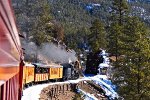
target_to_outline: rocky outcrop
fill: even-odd
[[[93,84],[92,86],[90,81],[81,81],[77,83],[68,83],[60,84],[50,85],[42,90],[40,96],[39,100],[73,100],[74,97],[77,92],[76,92],[78,88],[82,89],[83,90],[86,92],[88,92],[92,94],[95,94],[96,97],[101,98],[100,100],[107,100],[102,98],[106,98],[104,97],[106,96],[102,95],[104,93],[99,93],[103,91],[98,91],[97,88],[96,90]]]

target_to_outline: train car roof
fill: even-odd
[[[61,65],[64,67],[71,67],[69,68],[73,67],[73,65],[69,63],[62,63]]]
[[[48,64],[48,66],[53,67],[64,67],[62,65],[58,64],[57,64],[51,63],[53,64]]]
[[[39,67],[49,68],[54,67],[64,67],[61,65],[53,63],[49,64],[36,63],[35,63],[32,64],[35,65]]]
[[[25,66],[28,67],[34,67],[34,65],[30,63],[25,63]]]

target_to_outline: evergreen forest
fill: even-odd
[[[114,83],[118,86],[117,93],[126,100],[150,100],[150,1],[148,0],[12,0],[15,11],[16,19],[19,30],[22,35],[24,35],[26,42],[33,42],[39,47],[44,43],[52,43],[61,44],[66,46],[66,48],[74,49],[78,55],[79,54],[85,52],[86,50],[95,52],[100,49],[104,49],[110,53],[110,55],[115,57],[115,61],[111,63],[114,67],[114,73],[112,79]]]

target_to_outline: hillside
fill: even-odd
[[[97,19],[101,19],[106,22],[109,15],[109,6],[108,6],[110,2],[101,2],[97,0],[98,1],[88,0],[89,1],[85,0],[56,0],[52,2],[50,2],[51,10],[51,12],[54,17],[56,20],[61,22],[64,26],[64,29],[65,27],[67,33],[71,33],[70,32],[68,28],[75,29],[74,31],[75,31],[83,27],[90,27],[91,25],[91,23],[94,19],[99,18]]]
[[[103,20],[104,23],[108,23],[108,22],[110,15],[112,3],[112,0],[105,0],[107,1],[101,0],[62,0],[49,0],[49,2],[51,9],[51,14],[53,17],[55,19],[61,23],[64,26],[66,35],[67,34],[72,33],[76,33],[78,29],[80,29],[83,27],[90,27],[92,21],[97,18]],[[150,6],[149,0],[128,0],[128,2],[130,5],[131,9],[131,13],[132,15],[136,15],[139,17],[140,17],[147,22],[150,23]],[[23,2],[18,2],[18,0],[11,0],[15,3],[16,2],[23,8],[18,8],[21,10],[25,9],[24,7],[26,2],[30,3],[32,3],[35,1],[33,0],[26,0]],[[31,11],[27,8],[26,9],[27,11]],[[18,18],[18,21],[22,20]],[[24,13],[23,12],[18,12],[20,13]],[[18,5],[14,5],[15,7]],[[16,14],[18,14],[18,13],[17,11]],[[28,12],[24,12],[25,13],[27,13]]]
[[[112,8],[112,0],[47,0],[49,1],[50,9],[50,16],[52,16],[52,19],[56,21],[57,23],[63,27],[64,32],[65,36],[64,37],[64,41],[66,44],[67,45],[72,48],[77,48],[80,43],[84,41],[84,42],[88,42],[84,40],[86,39],[87,34],[90,34],[90,30],[91,24],[95,19],[99,19],[103,22],[105,26],[108,26],[109,24]],[[36,17],[34,14],[34,7],[32,6],[36,0],[25,0],[21,2],[19,1],[21,0],[12,0],[14,5],[15,11],[17,18],[17,22],[19,27],[21,31],[21,33],[25,33],[24,32],[28,34],[28,36],[31,36],[32,30],[32,25],[37,21],[34,21],[35,17]],[[139,17],[148,25],[150,25],[150,6],[149,0],[128,0],[130,11],[130,15]]]

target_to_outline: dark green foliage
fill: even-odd
[[[128,16],[127,12],[128,8],[127,1],[123,0],[113,0],[112,14],[111,18],[110,25],[108,28],[109,32],[108,30],[108,44],[109,50],[108,50],[111,54],[115,56],[116,60],[116,62],[115,66],[118,66],[118,56],[120,56],[120,45],[121,45],[120,41],[120,37],[122,34],[122,29],[123,25],[126,21],[126,17]]]
[[[47,0],[39,1],[37,0],[35,4],[32,5],[35,6],[34,11],[36,16],[34,21],[33,28],[32,26],[33,30],[31,31],[33,36],[33,40],[36,44],[36,45],[40,46],[42,43],[46,42],[50,42],[52,38],[51,32],[52,28],[52,23],[50,22],[52,18],[51,17],[49,13],[50,13],[50,8],[46,1]]]
[[[121,55],[119,50],[120,48],[120,44],[119,39],[120,41],[119,37],[123,34],[122,33],[123,26],[119,25],[119,23],[115,22],[114,23],[113,22],[109,28],[109,32],[107,36],[108,44],[108,50],[112,55],[117,56]]]
[[[27,41],[30,41],[31,39],[39,46],[41,43],[46,42],[51,40],[51,36],[52,24],[49,22],[53,19],[52,18],[50,14],[50,8],[48,4],[47,0],[24,0],[22,1],[18,0],[14,0],[14,1],[16,5],[14,6],[17,18],[18,25],[20,26],[21,30],[21,32],[26,33],[24,34],[26,37]],[[32,37],[34,38],[31,38]]]
[[[61,22],[62,23],[66,34],[70,34],[75,33],[84,26],[85,27],[89,27],[89,24],[90,26],[92,20],[96,17],[92,16],[89,16],[91,15],[87,14],[86,10],[83,9],[82,6],[72,3],[71,0],[58,0],[54,1],[50,3],[51,7],[51,11],[53,15],[56,20]]]
[[[113,3],[112,10],[112,18],[111,16],[112,21],[115,21],[119,23],[120,24],[122,24],[124,20],[125,15],[127,14],[128,8],[127,1],[125,0],[113,0],[113,1],[112,5]]]
[[[122,31],[123,29],[122,36],[118,39],[120,39],[120,53],[125,56],[122,56],[118,61],[118,66],[114,66],[116,67],[116,72],[114,75],[114,82],[119,86],[119,90],[118,91],[122,97],[123,96],[125,99],[130,100],[131,100],[135,98],[138,100],[148,100],[150,96],[150,93],[148,89],[150,88],[149,81],[150,81],[150,77],[148,74],[150,71],[150,61],[149,63],[150,57],[150,39],[147,30],[145,26],[138,18],[134,17],[129,17],[127,21],[124,25]]]
[[[149,34],[145,25],[138,18],[134,17],[128,16],[127,11],[127,6],[124,0],[114,0],[114,8],[113,17],[114,18],[112,21],[109,28],[108,41],[109,43],[108,48],[109,46],[109,51],[116,56],[116,61],[114,64],[114,73],[113,80],[115,84],[119,87],[118,89],[118,93],[126,100],[132,100],[136,98],[136,100],[148,100],[150,96],[150,93],[148,89],[150,88],[149,82],[150,80],[150,76],[146,73],[149,73],[150,65],[150,41]]]
[[[106,32],[104,26],[102,22],[98,20],[94,20],[93,24],[92,22],[92,27],[90,28],[91,34],[89,36],[89,43],[93,51],[97,51],[101,48],[104,48],[102,49],[106,48],[106,43],[107,45],[106,40]]]

